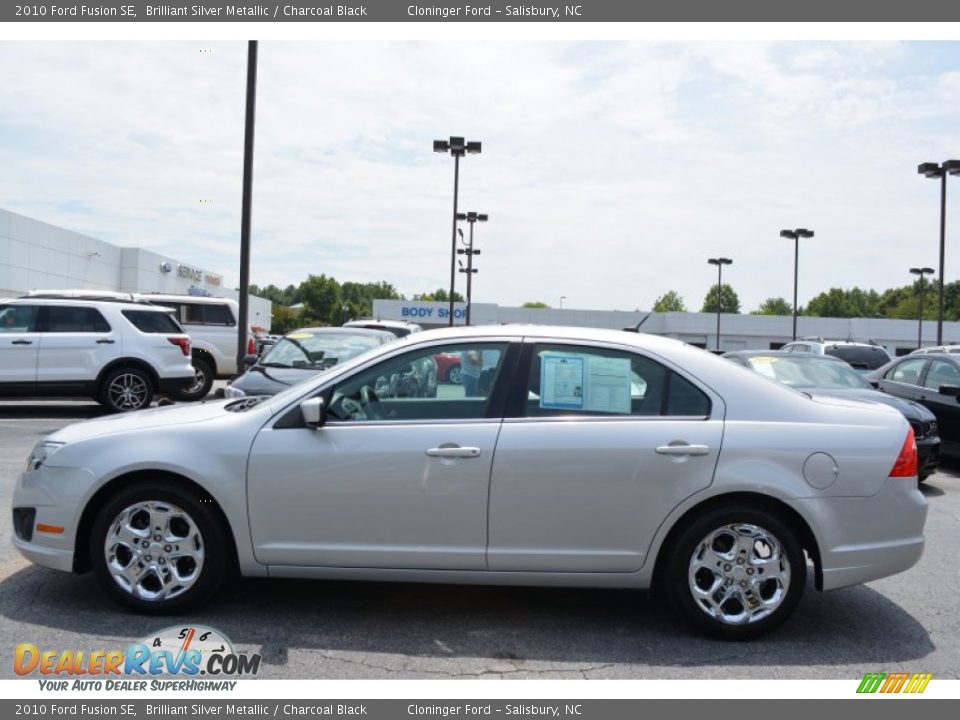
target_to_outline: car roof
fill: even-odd
[[[723,354],[723,357],[740,357],[744,358],[759,357],[773,357],[802,358],[811,359],[820,362],[833,362],[847,364],[841,359],[835,356],[806,352],[790,352],[779,350],[745,350],[741,351],[731,351]]]
[[[322,326],[320,327],[306,327],[297,329],[289,332],[285,335],[291,335],[296,333],[327,334],[334,335],[379,337],[396,339],[395,335],[385,330],[380,330],[373,328],[347,327],[330,327]]]
[[[122,309],[155,312],[169,313],[171,309],[161,306],[137,301],[132,299],[128,300],[108,296],[103,298],[87,297],[44,297],[40,295],[26,296],[16,298],[0,299],[0,304],[10,304],[55,305],[67,303],[71,305],[98,307],[118,307]]]

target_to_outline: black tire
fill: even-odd
[[[448,368],[447,377],[447,382],[454,384],[460,384],[461,378],[461,368],[459,364],[453,365]]]
[[[708,510],[688,524],[680,533],[667,551],[663,580],[668,601],[689,622],[705,633],[724,640],[747,640],[770,632],[788,618],[801,599],[806,583],[806,560],[797,532],[776,514],[762,508],[736,507],[731,505]],[[776,563],[772,552],[768,561],[775,563],[776,567],[763,569],[761,550],[774,547],[767,540],[778,543],[788,571],[785,584],[781,574],[783,563]],[[756,619],[736,622],[737,615],[749,615],[749,602],[757,603]],[[726,547],[740,537],[746,545],[754,542],[752,551],[734,544],[731,551]],[[725,595],[724,587],[739,596],[716,602]],[[702,598],[694,597],[694,586],[702,587]],[[754,530],[759,530],[763,539],[751,539]],[[700,568],[694,572],[694,558],[700,559]],[[714,543],[708,548],[706,542],[712,535]],[[742,594],[737,586],[742,587],[751,597]],[[722,562],[729,555],[731,563]],[[765,571],[769,577],[759,579]]]
[[[192,362],[196,375],[196,382],[191,386],[170,394],[174,399],[181,401],[192,402],[201,400],[207,396],[213,384],[215,372],[210,362],[200,357],[193,357]]]
[[[200,604],[211,597],[223,583],[233,565],[227,533],[222,521],[209,502],[203,502],[191,492],[177,488],[169,489],[161,481],[136,483],[116,493],[97,515],[93,523],[89,541],[89,555],[93,571],[102,588],[119,605],[144,614],[159,615],[177,613]],[[134,550],[129,542],[124,542],[121,529],[124,524],[147,531],[143,536],[149,545]],[[137,585],[122,585],[111,570],[110,557],[118,570],[131,569]],[[147,517],[160,520],[160,529],[143,525]],[[171,567],[178,570],[182,583],[170,572]],[[150,598],[146,595],[162,592],[169,596]],[[108,551],[108,537],[121,540],[112,543]],[[164,587],[163,576],[170,586]],[[149,506],[131,512],[140,506]]]
[[[99,390],[97,400],[103,405],[113,412],[127,412],[147,408],[153,400],[154,388],[152,379],[146,371],[136,367],[120,367],[112,370],[103,378]]]

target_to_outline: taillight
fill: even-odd
[[[181,337],[167,337],[168,340],[171,344],[179,346],[184,356],[190,356],[190,339]]]
[[[256,354],[257,350],[255,341],[252,337],[248,337],[247,354]]]
[[[914,477],[918,475],[918,456],[914,433],[912,427],[910,427],[900,453],[889,474],[890,477]]]

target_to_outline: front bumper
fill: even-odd
[[[824,590],[846,587],[893,575],[909,569],[920,559],[924,546],[923,529],[927,512],[927,501],[917,488],[917,480],[908,478],[889,478],[878,493],[868,497],[851,497],[809,498],[797,501],[798,511],[811,522],[819,546]]]
[[[23,556],[35,564],[67,572],[73,571],[76,536],[80,517],[79,508],[83,507],[85,494],[93,485],[93,474],[88,470],[81,468],[65,468],[44,466],[37,470],[21,473],[14,490],[12,508],[34,508],[33,527],[28,529],[15,522],[14,545]],[[52,532],[49,528],[62,528],[62,532]],[[40,526],[49,526],[41,531]]]
[[[938,469],[940,460],[940,450],[941,442],[939,436],[934,436],[917,440],[918,460],[918,466],[921,476],[925,477],[933,473]]]

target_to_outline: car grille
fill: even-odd
[[[911,420],[910,424],[913,429],[916,440],[922,439],[936,435],[938,430],[936,421],[921,421]]]

